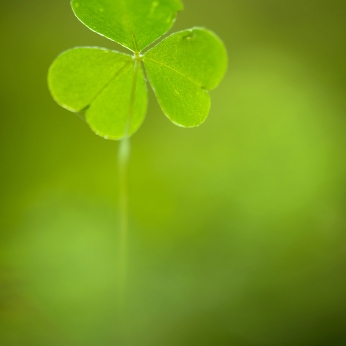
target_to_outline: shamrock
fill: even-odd
[[[209,92],[219,84],[227,68],[227,53],[221,40],[211,31],[197,27],[172,34],[153,47],[144,52],[147,47],[169,31],[173,24],[177,14],[183,7],[180,0],[72,0],[71,5],[76,17],[86,26],[97,33],[129,49],[132,55],[97,47],[78,47],[64,52],[58,56],[49,69],[48,82],[52,96],[59,105],[73,112],[85,112],[85,119],[93,131],[104,138],[119,139],[130,136],[140,127],[146,115],[148,102],[146,79],[148,79],[164,114],[176,125],[189,128],[199,126],[207,118],[210,108],[210,99]]]

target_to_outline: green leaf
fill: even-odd
[[[210,97],[208,91],[213,89],[219,84],[227,69],[227,53],[221,40],[212,32],[202,28],[194,28],[173,34],[158,44],[146,53],[143,59],[149,80],[163,111],[172,122],[183,127],[196,127],[203,123],[207,117],[210,109]]]
[[[212,32],[202,28],[195,28],[173,34],[142,55],[141,51],[169,30],[173,24],[178,11],[183,9],[181,0],[72,0],[71,5],[74,12],[81,21],[92,30],[121,44],[134,52],[133,56],[95,47],[76,48],[63,53],[54,62],[49,70],[48,83],[53,97],[60,105],[74,112],[85,111],[85,119],[96,134],[111,139],[120,139],[133,133],[139,128],[145,117],[148,102],[146,84],[141,64],[145,65],[148,77],[162,110],[173,123],[183,127],[196,127],[203,123],[207,117],[210,109],[210,97],[209,92],[219,84],[227,68],[227,53],[221,40]]]
[[[100,95],[91,105],[86,114],[86,119],[94,132],[103,137],[109,139],[119,139],[124,137],[127,133],[126,127],[128,119],[130,122],[130,129],[128,134],[132,135],[141,125],[145,118],[147,110],[147,90],[142,68],[138,64],[138,73],[136,73],[133,65],[124,69],[117,78],[112,80],[111,82]],[[135,92],[132,97],[132,89],[135,84]]]
[[[174,23],[177,12],[184,9],[180,0],[72,0],[71,5],[75,14],[80,21],[92,30],[112,40],[117,42],[135,52],[139,52],[156,40],[168,31]]]
[[[48,77],[48,81],[51,93],[56,102],[63,107],[75,112],[79,112],[86,108],[97,95],[104,86],[125,66],[133,63],[131,56],[104,49],[89,47],[84,47],[80,48],[75,48],[67,51],[58,56],[49,69]]]
[[[48,82],[51,93],[56,102],[65,108],[75,112],[86,110],[85,117],[89,125],[97,134],[110,139],[121,139],[126,133],[127,122],[130,118],[129,134],[134,133],[140,126],[145,118],[147,107],[147,91],[142,68],[130,56],[117,52],[99,48],[86,47],[72,49],[61,54],[51,65],[48,76]]]

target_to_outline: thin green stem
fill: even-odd
[[[119,253],[119,261],[118,265],[119,271],[119,275],[118,279],[119,285],[119,299],[120,303],[123,300],[124,290],[126,279],[126,244],[128,229],[128,206],[129,202],[128,185],[128,174],[130,154],[130,142],[129,138],[125,138],[120,141],[118,156],[119,184],[119,245],[118,249]]]
[[[140,66],[140,61],[136,56],[134,68],[134,76],[132,85],[129,105],[129,109],[126,126],[123,139],[121,141],[119,146],[118,157],[119,181],[119,260],[119,286],[118,284],[119,292],[119,301],[121,305],[123,304],[127,274],[127,242],[129,219],[129,186],[128,182],[130,157],[131,151],[130,135],[131,127],[131,123],[134,111],[135,99],[137,84],[138,74]]]

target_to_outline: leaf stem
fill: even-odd
[[[140,66],[140,61],[136,55],[135,59],[134,72],[134,76],[132,84],[130,98],[128,115],[125,129],[124,136],[120,142],[118,152],[119,187],[119,249],[118,247],[119,255],[119,275],[118,279],[119,299],[120,305],[123,305],[124,301],[125,289],[127,274],[127,242],[129,219],[129,167],[131,151],[130,135],[131,127],[131,123],[134,111],[138,74]]]
[[[128,174],[130,155],[130,142],[129,138],[125,137],[121,140],[118,151],[119,189],[119,242],[118,251],[119,255],[118,264],[119,275],[118,279],[119,299],[120,304],[123,300],[125,281],[126,283],[126,241],[128,230],[128,204],[129,200],[128,191]]]

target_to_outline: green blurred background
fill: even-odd
[[[67,0],[13,0],[0,3],[1,80],[0,173],[1,194],[0,237],[0,345],[155,346],[340,346],[346,345],[346,158],[346,64],[345,60],[346,4],[344,0],[212,0],[184,0],[185,11],[179,14],[174,31],[202,25],[215,31],[225,42],[229,55],[229,70],[223,82],[212,94],[212,110],[207,122],[197,129],[188,130],[175,127],[164,117],[151,92],[147,119],[132,141],[129,259],[125,306],[119,310],[116,297],[117,227],[117,143],[97,138],[78,117],[55,104],[48,92],[46,78],[49,65],[60,52],[74,46],[93,45],[119,49],[118,45],[91,32],[74,17]]]

